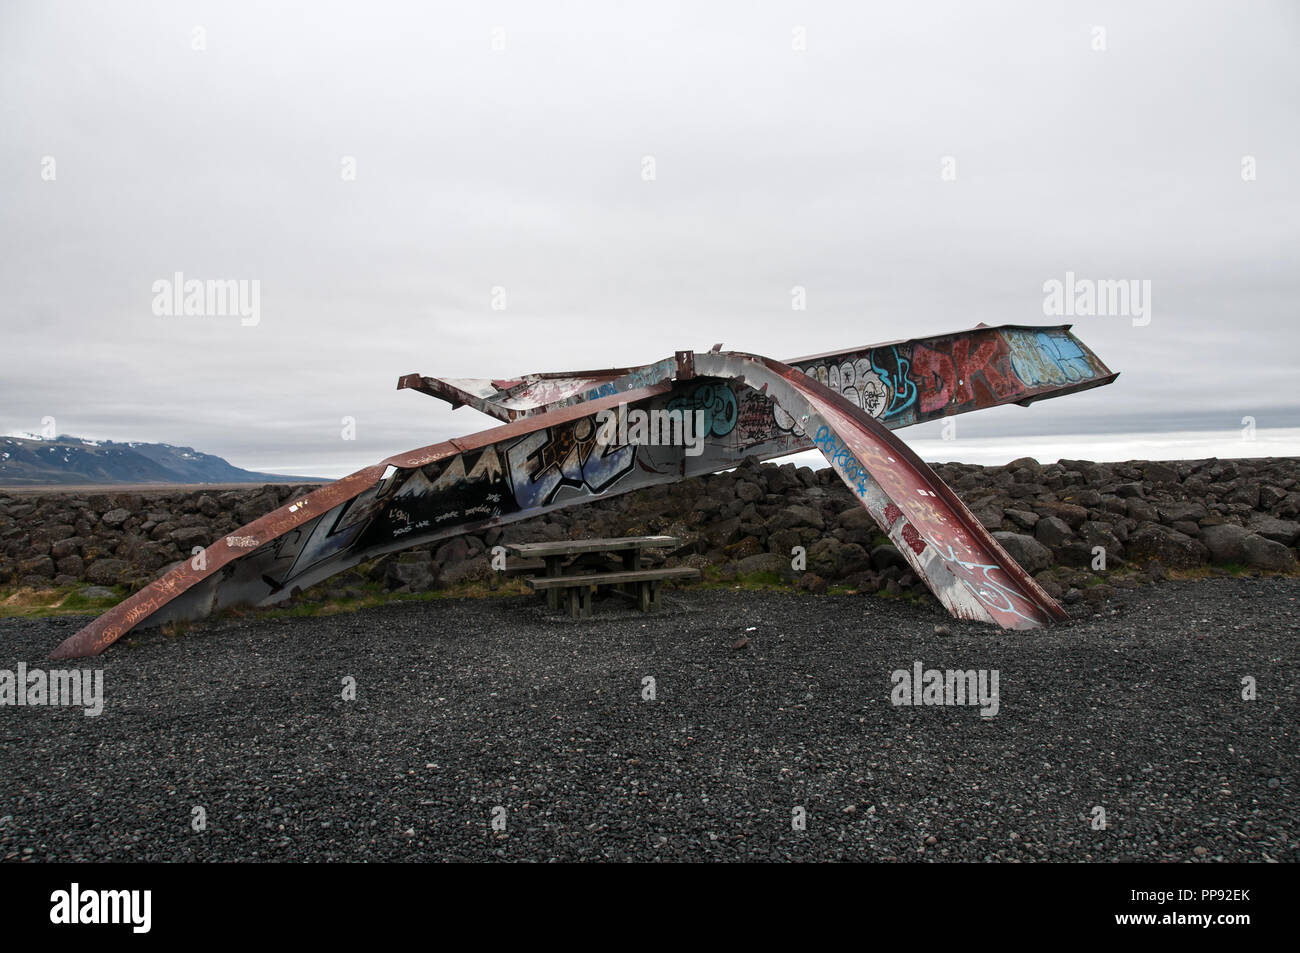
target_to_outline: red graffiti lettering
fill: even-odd
[[[916,554],[920,555],[926,547],[926,543],[912,524],[908,523],[903,527],[902,532],[903,539]]]
[[[982,396],[981,404],[989,403],[1023,392],[1023,386],[1009,370],[1009,357],[999,337],[986,337],[971,354],[971,340],[966,338],[958,339],[953,346],[953,359],[958,375],[955,402],[961,406]],[[978,395],[975,389],[977,375],[982,375],[990,393]]]
[[[956,378],[952,359],[947,355],[919,344],[914,347],[913,358],[913,371],[919,386],[919,399],[922,412],[930,412],[942,409],[947,405],[954,391]]]

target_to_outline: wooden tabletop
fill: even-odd
[[[529,557],[539,557],[572,555],[588,553],[675,546],[681,543],[680,539],[669,536],[643,536],[633,537],[554,541],[550,542],[505,544],[506,551],[516,556]]]

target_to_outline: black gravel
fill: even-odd
[[[937,605],[867,597],[700,591],[671,592],[659,616],[609,609],[582,623],[549,618],[528,598],[409,603],[328,618],[210,622],[178,638],[147,632],[82,665],[103,666],[107,706],[99,718],[59,708],[0,708],[0,855],[9,860],[776,860],[1299,860],[1296,619],[1300,580],[1224,578],[1119,592],[1095,616],[1027,635],[949,619]],[[918,660],[928,667],[999,670],[1000,712],[987,720],[974,707],[894,707],[889,674]],[[0,668],[50,664],[44,655],[84,620],[0,620]],[[1243,675],[1256,679],[1258,699],[1241,699]],[[341,699],[343,677],[356,678],[357,700]],[[191,829],[195,806],[206,810],[206,831]],[[656,679],[656,700],[642,700],[644,677]],[[791,829],[796,806],[806,808],[806,830]],[[490,827],[497,806],[505,808],[505,832]],[[1107,828],[1091,827],[1096,806],[1105,809]]]

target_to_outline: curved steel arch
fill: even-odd
[[[106,612],[58,646],[50,657],[58,659],[97,655],[130,630],[144,623],[157,626],[174,620],[199,618],[231,606],[272,604],[370,558],[498,524],[531,517],[569,503],[542,505],[513,513],[489,512],[447,522],[445,530],[430,526],[403,532],[393,506],[407,489],[412,497],[426,485],[436,496],[437,481],[459,463],[461,481],[473,481],[475,469],[464,470],[466,454],[485,465],[481,476],[489,498],[501,472],[486,459],[500,446],[552,428],[570,428],[601,410],[629,401],[641,402],[670,391],[672,385],[664,383],[577,406],[567,407],[469,436],[395,455],[352,474],[281,507],[208,546],[202,553],[169,569],[161,577]],[[386,519],[388,532],[376,532],[376,523]],[[457,488],[449,478],[444,489],[454,493]],[[430,479],[429,467],[445,466]]]
[[[1020,630],[1066,617],[1064,612],[1000,546],[941,479],[890,431],[918,422],[1006,403],[1024,404],[1109,383],[1117,377],[1064,327],[979,327],[970,331],[797,359],[796,366],[741,352],[688,352],[639,368],[547,375],[500,381],[430,379],[408,374],[400,384],[511,420],[504,426],[396,455],[287,504],[207,547],[200,556],[180,563],[56,647],[54,659],[97,655],[135,626],[195,618],[235,605],[268,605],[376,556],[627,492],[734,467],[747,458],[766,459],[818,448],[951,614]],[[706,424],[701,453],[692,457],[683,447],[609,443],[597,439],[599,415],[623,409],[700,414]]]
[[[1067,617],[1066,613],[1008,553],[932,469],[876,419],[818,380],[773,360],[753,355],[733,353],[696,355],[696,371],[707,376],[742,378],[745,384],[769,394],[797,421],[851,491],[952,615],[1015,629],[1032,628]]]

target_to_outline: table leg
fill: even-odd
[[[587,617],[591,615],[591,586],[574,586],[566,589],[566,606],[568,615],[575,619]]]
[[[641,555],[641,551],[638,547],[622,551],[622,564],[625,571],[635,571],[640,569],[642,564]],[[630,596],[634,595],[634,584],[624,584],[618,587],[625,593]],[[635,592],[639,592],[639,587]]]
[[[544,559],[545,564],[544,575],[548,578],[553,578],[561,575],[561,565],[563,557],[557,556],[553,557],[549,556]],[[550,610],[555,611],[560,608],[560,590],[550,588],[547,592],[547,605]]]

